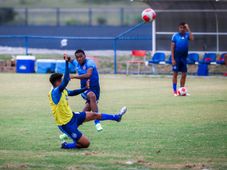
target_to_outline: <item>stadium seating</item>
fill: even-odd
[[[223,55],[222,53],[220,57],[217,61],[217,64],[225,64],[224,59],[225,56],[227,56],[227,53],[223,53]]]
[[[157,54],[156,52],[150,60],[149,59],[149,64],[158,64],[165,63],[165,53],[161,52],[157,52]]]
[[[201,59],[200,63],[207,64],[216,64],[216,53],[205,53],[202,60]]]
[[[36,72],[39,73],[51,73],[55,72],[56,62],[56,60],[50,59],[38,59],[36,62]]]
[[[131,55],[131,60],[127,61],[127,73],[128,75],[130,65],[132,65],[136,64],[138,67],[138,74],[140,73],[140,69],[141,65],[145,65],[146,55],[146,51],[142,50],[132,50]]]
[[[199,54],[197,53],[189,53],[187,59],[187,64],[198,64],[199,60]]]

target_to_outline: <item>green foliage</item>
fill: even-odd
[[[13,8],[0,8],[0,25],[6,23],[7,23],[14,20],[14,18],[16,14],[16,13]]]
[[[98,25],[106,25],[107,23],[107,22],[106,18],[102,17],[98,17],[97,20]]]

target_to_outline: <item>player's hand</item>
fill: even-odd
[[[90,89],[90,79],[88,79],[86,83],[86,88],[89,89]]]
[[[64,54],[63,58],[65,59],[63,60],[70,62],[71,61],[71,57],[66,54]]]
[[[172,60],[172,65],[176,65],[176,61],[174,60]]]
[[[190,29],[188,24],[186,24],[184,25],[187,31],[190,31]]]
[[[70,79],[74,79],[74,75],[70,75]]]

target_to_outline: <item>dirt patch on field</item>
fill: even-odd
[[[9,163],[7,164],[6,164],[0,167],[0,169],[13,169],[11,170],[19,169],[22,170],[20,169],[24,170],[22,169],[28,169],[29,168],[27,164],[13,164]]]
[[[154,169],[152,168],[163,169],[191,169],[195,170],[199,169],[206,170],[204,169],[208,170],[209,168],[209,166],[202,163],[187,163],[183,164],[185,163],[177,164],[166,164],[154,163],[147,161],[146,161],[142,159],[137,159],[139,160],[132,160],[122,161],[116,162],[117,164],[126,165],[140,165],[146,167],[144,168],[149,168]]]

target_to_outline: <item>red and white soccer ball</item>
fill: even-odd
[[[141,15],[142,19],[146,22],[151,22],[156,19],[156,14],[154,10],[150,8],[148,8],[144,10],[143,11]]]
[[[179,96],[186,96],[187,94],[187,88],[186,87],[182,87],[177,90],[179,91],[177,91]]]

